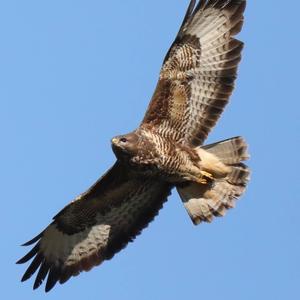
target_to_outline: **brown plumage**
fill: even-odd
[[[18,263],[24,263],[33,259],[22,279],[27,280],[37,271],[34,288],[39,287],[46,278],[46,291],[50,290],[57,282],[64,283],[72,276],[76,276],[82,271],[87,271],[106,260],[111,258],[137,236],[155,217],[175,186],[194,224],[198,224],[203,221],[211,222],[214,216],[223,216],[226,210],[233,207],[237,198],[243,193],[249,176],[249,170],[241,161],[248,159],[247,146],[243,139],[238,137],[211,145],[200,147],[219,118],[232,93],[243,44],[234,37],[242,28],[246,0],[200,0],[198,4],[192,0],[189,6],[180,30],[165,59],[160,74],[158,83],[149,107],[139,128],[129,134],[113,138],[112,147],[117,159],[115,165],[86,192],[78,197],[53,218],[53,222],[40,234],[24,246],[35,245]]]

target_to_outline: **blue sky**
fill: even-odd
[[[26,267],[13,264],[28,250],[18,246],[42,230],[62,207],[90,186],[115,160],[110,147],[110,137],[133,130],[139,124],[154,89],[162,60],[180,25],[189,0],[115,1],[78,0],[24,1],[9,0],[0,2],[0,94],[1,166],[0,177],[2,188],[1,240],[2,268],[1,273],[1,294],[10,299],[40,299],[45,296],[43,289],[32,292],[32,281],[21,284],[20,278]],[[245,27],[240,37],[246,44],[236,89],[230,105],[207,141],[212,142],[242,134],[250,144],[252,177],[247,193],[227,216],[208,225],[193,227],[177,195],[175,191],[156,220],[129,246],[112,260],[53,289],[46,299],[61,299],[68,296],[72,299],[216,299],[296,299],[300,283],[299,190],[299,87],[299,2],[290,0],[288,5],[279,0],[248,1]]]

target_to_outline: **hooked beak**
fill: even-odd
[[[117,138],[113,138],[111,141],[111,142],[113,145],[117,145],[118,143],[118,139]]]

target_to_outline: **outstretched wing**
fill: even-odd
[[[189,7],[178,35],[166,56],[161,70],[158,84],[141,126],[152,130],[183,143],[197,146],[203,143],[210,131],[216,123],[229,99],[234,87],[238,64],[241,58],[243,43],[233,38],[241,30],[243,22],[243,14],[246,4],[246,0],[202,0],[196,5],[196,1],[192,0]]]
[[[52,223],[37,237],[25,244],[25,247],[37,243],[29,253],[16,263],[22,264],[34,258],[21,280],[24,281],[28,279],[38,270],[33,289],[37,289],[48,275],[45,290],[49,291],[57,282],[64,283],[72,276],[76,276],[82,271],[87,271],[105,260],[110,259],[138,235],[157,214],[170,193],[171,187],[167,184],[147,178],[133,177],[118,161],[96,184],[66,207],[54,218]]]

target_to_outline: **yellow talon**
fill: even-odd
[[[198,183],[205,185],[208,183],[207,179],[203,178],[199,179],[198,178]]]
[[[200,174],[196,180],[199,184],[207,185],[209,183],[209,179],[212,180],[214,179],[213,175],[205,171],[201,171]]]
[[[209,180],[208,179],[212,180],[214,179],[213,175],[205,171],[201,171],[201,176],[202,177],[198,178],[197,182],[201,184],[205,185],[209,183]]]
[[[201,174],[206,177],[213,180],[214,179],[213,175],[205,171],[201,171]]]

